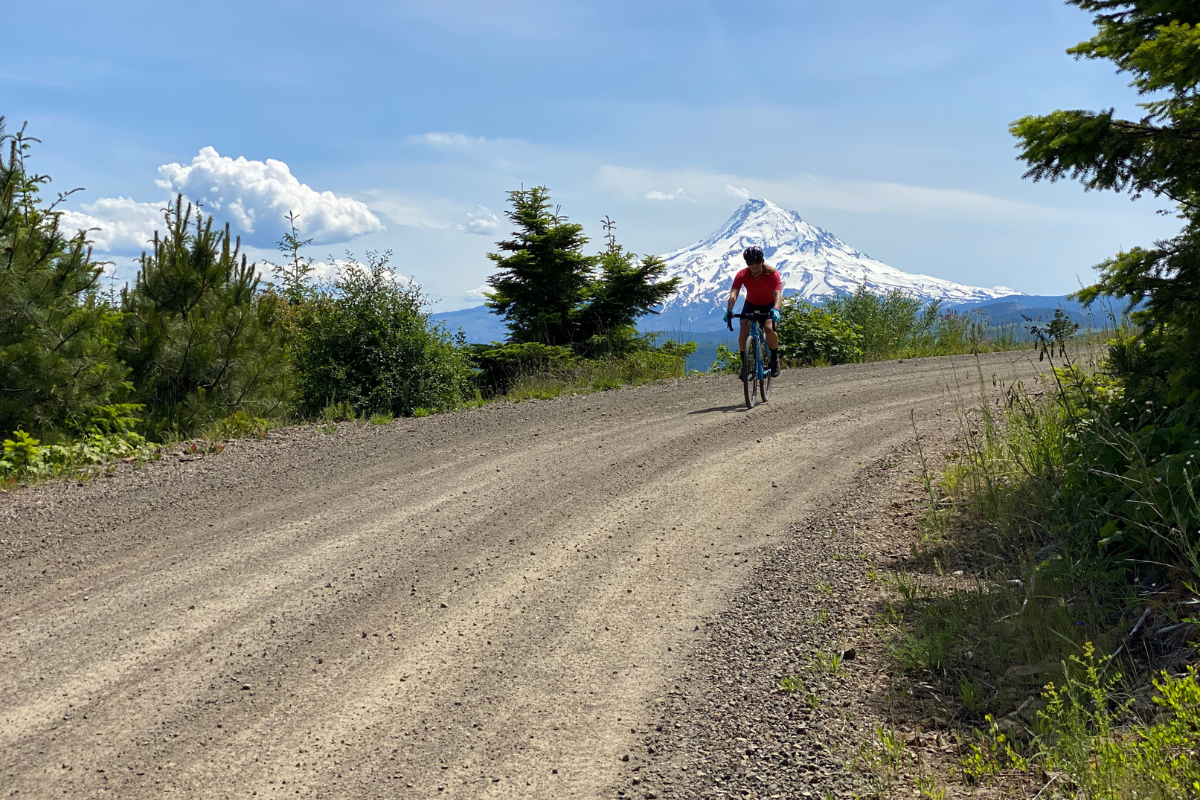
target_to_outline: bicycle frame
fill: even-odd
[[[748,408],[754,408],[760,396],[762,402],[767,402],[770,394],[771,377],[769,372],[763,365],[762,354],[768,348],[765,333],[765,320],[769,318],[769,314],[761,312],[731,315],[729,327],[732,331],[732,318],[745,319],[751,322],[750,337],[755,340],[752,377],[748,372],[741,375],[745,388],[745,397]]]

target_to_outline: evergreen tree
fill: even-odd
[[[605,220],[608,246],[599,256],[586,256],[582,250],[588,241],[580,225],[568,222],[557,211],[551,212],[548,190],[544,187],[509,192],[513,209],[506,214],[518,228],[514,239],[497,243],[503,254],[489,254],[500,270],[488,280],[494,291],[488,294],[488,307],[507,318],[511,342],[531,342],[578,347],[598,337],[631,340],[636,319],[650,313],[677,289],[678,279],[661,281],[666,265],[653,255],[640,260],[616,243],[611,220]]]
[[[575,313],[586,298],[597,259],[582,252],[587,241],[581,225],[567,222],[566,218],[551,210],[549,191],[546,187],[508,192],[512,209],[505,214],[517,227],[515,238],[497,243],[501,253],[488,254],[499,270],[487,281],[494,290],[487,295],[487,306],[496,313],[505,316],[510,333],[510,341],[568,345],[576,339]]]
[[[1100,281],[1078,294],[1088,303],[1105,294],[1146,304],[1134,317],[1145,326],[1138,343],[1115,349],[1116,362],[1136,386],[1160,389],[1179,401],[1200,390],[1200,329],[1200,5],[1193,0],[1067,0],[1093,15],[1098,34],[1067,51],[1079,58],[1112,60],[1120,72],[1129,73],[1139,94],[1156,97],[1140,105],[1147,113],[1136,121],[1117,118],[1114,111],[1059,110],[1044,116],[1028,116],[1012,124],[1011,131],[1020,140],[1021,156],[1030,166],[1027,177],[1052,181],[1068,177],[1081,181],[1086,189],[1113,190],[1165,198],[1175,203],[1184,228],[1176,238],[1123,252],[1099,265]]]
[[[287,260],[283,265],[267,262],[277,282],[270,287],[276,291],[292,306],[297,306],[315,298],[315,290],[312,283],[314,269],[312,257],[301,256],[301,250],[312,244],[313,238],[302,239],[297,225],[300,216],[290,210],[286,217],[289,223],[290,231],[283,234],[283,238],[277,243],[277,247]]]
[[[33,139],[21,133],[4,135],[4,118],[0,116],[0,435],[21,428],[44,437],[63,427],[83,428],[98,408],[129,387],[124,381],[126,371],[115,356],[116,312],[98,297],[97,287],[104,265],[94,261],[84,231],[69,237],[59,229],[60,214],[53,209],[66,195],[46,207],[40,200],[39,188],[49,182],[48,177],[29,173],[25,162]]]
[[[156,432],[171,430],[185,435],[239,410],[262,417],[272,413],[284,402],[288,392],[287,362],[280,329],[275,318],[277,297],[260,293],[255,269],[239,251],[240,241],[231,242],[228,225],[223,232],[213,230],[213,220],[197,212],[193,225],[191,204],[184,208],[181,195],[165,214],[166,236],[155,233],[152,253],[142,255],[135,285],[121,294],[125,319],[119,354],[131,369],[138,400],[147,406]]]

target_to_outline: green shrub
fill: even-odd
[[[718,374],[739,374],[741,370],[741,358],[739,353],[735,351],[731,351],[728,346],[722,343],[718,345],[716,353],[716,359],[709,367],[708,372]]]
[[[166,235],[156,233],[152,251],[142,255],[135,285],[122,292],[123,329],[118,354],[130,367],[136,398],[147,407],[149,433],[157,437],[169,434],[187,436],[241,410],[255,417],[269,417],[282,407],[291,393],[282,328],[276,321],[277,297],[260,292],[255,267],[239,254],[240,242],[232,241],[228,225],[223,232],[213,230],[213,219],[197,212],[192,226],[192,208],[179,198],[165,213]]]
[[[860,335],[858,343],[865,361],[972,353],[1011,349],[1018,346],[1013,330],[1008,328],[990,329],[982,322],[968,314],[942,311],[939,300],[929,303],[896,290],[878,296],[863,286],[851,295],[830,298],[825,304],[824,309],[854,327]]]
[[[562,374],[572,369],[578,360],[570,347],[547,345],[533,342],[511,344],[471,345],[466,348],[479,374],[477,379],[482,392],[488,396],[507,394],[520,380],[540,376]]]
[[[323,421],[329,423],[333,423],[345,421],[351,421],[357,419],[358,415],[353,406],[347,401],[340,401],[342,402],[331,403],[324,407],[319,414],[319,418]]]
[[[83,232],[69,238],[59,227],[59,214],[41,202],[39,190],[50,178],[26,172],[25,160],[32,140],[20,133],[4,135],[4,119],[0,116],[0,255],[0,413],[0,435],[21,429],[54,439],[56,430],[72,428],[127,391],[126,368],[117,359],[115,345],[119,316],[96,290],[103,266],[91,260],[91,250]]]
[[[779,334],[779,352],[788,364],[796,366],[833,365],[853,362],[861,360],[863,352],[861,345],[862,335],[856,327],[827,308],[816,307],[798,298],[787,298],[783,302],[777,329]]]
[[[205,433],[205,438],[211,440],[250,439],[262,439],[266,437],[271,426],[267,420],[260,417],[252,417],[244,411],[240,410],[216,423]]]
[[[155,451],[136,430],[143,422],[137,415],[142,407],[132,403],[95,407],[92,419],[76,439],[59,444],[45,444],[21,429],[10,438],[4,440],[0,452],[0,486],[10,486],[22,480],[48,478],[60,475],[74,474],[118,459],[144,461],[154,457]]]
[[[438,411],[456,408],[475,395],[470,361],[443,326],[432,324],[424,308],[427,302],[416,285],[400,280],[388,266],[389,253],[368,252],[366,264],[349,259],[332,283],[318,288],[315,298],[294,308],[288,316],[293,336],[291,343],[302,412],[315,415],[332,403],[347,403],[357,414],[390,413],[395,416],[411,416],[418,407]]]

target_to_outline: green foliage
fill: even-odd
[[[523,342],[513,344],[469,345],[467,349],[475,366],[479,371],[479,383],[485,394],[490,396],[507,394],[517,382],[524,378],[564,373],[575,366],[577,360],[571,348],[543,344],[536,342]]]
[[[271,427],[270,423],[266,419],[251,416],[242,409],[217,422],[205,432],[205,438],[210,440],[223,441],[235,439],[265,439]]]
[[[134,403],[94,407],[93,417],[75,439],[59,444],[44,444],[23,430],[17,430],[12,437],[4,440],[0,454],[0,487],[13,485],[21,481],[42,480],[55,476],[77,474],[118,459],[143,462],[155,456],[155,451],[136,430],[143,422],[137,415],[143,409]]]
[[[1122,297],[1142,306],[1131,315],[1144,329],[1141,338],[1148,348],[1139,363],[1138,381],[1157,381],[1166,400],[1182,402],[1200,387],[1200,367],[1194,354],[1200,351],[1200,142],[1200,15],[1194,3],[1172,0],[1069,0],[1072,4],[1095,14],[1096,35],[1068,51],[1080,58],[1112,60],[1119,71],[1132,75],[1132,86],[1141,94],[1155,97],[1142,105],[1147,115],[1136,121],[1118,119],[1113,111],[1057,111],[1044,116],[1029,116],[1012,123],[1011,130],[1020,142],[1021,157],[1029,166],[1027,178],[1055,181],[1066,178],[1078,180],[1089,190],[1109,190],[1165,197],[1177,204],[1184,230],[1171,240],[1125,251],[1099,265],[1100,281],[1078,293],[1087,304],[1104,295]]]
[[[1016,343],[1010,332],[1002,331],[999,336],[990,336],[986,326],[969,315],[941,311],[939,302],[926,303],[896,290],[878,296],[863,286],[851,295],[830,298],[823,308],[842,326],[847,325],[858,334],[857,346],[862,350],[861,360],[868,361],[982,352],[994,350],[1013,349]],[[842,328],[837,337],[843,342],[847,342],[848,333]]]
[[[118,352],[130,369],[136,398],[147,407],[151,433],[188,435],[242,409],[254,416],[270,416],[288,399],[290,388],[282,331],[276,319],[277,297],[260,293],[255,267],[239,254],[240,242],[231,241],[228,225],[223,232],[213,230],[213,219],[197,213],[193,224],[190,203],[185,210],[181,195],[165,214],[166,235],[156,233],[151,253],[143,253],[135,285],[122,292],[123,330]]]
[[[386,426],[390,425],[394,422],[394,418],[389,413],[376,413],[371,416],[370,419],[371,424],[377,426]]]
[[[862,336],[856,327],[829,309],[815,306],[798,298],[792,297],[783,301],[777,328],[779,335],[779,352],[788,364],[798,366],[834,365],[859,361],[863,355],[861,344]]]
[[[281,265],[268,262],[276,281],[272,286],[286,301],[289,305],[296,306],[313,299],[316,294],[311,281],[314,270],[312,258],[301,255],[301,251],[313,242],[312,238],[302,239],[297,226],[299,216],[289,210],[287,217],[290,229],[277,244],[278,250],[288,260]]]
[[[716,353],[716,360],[709,366],[708,373],[738,375],[741,371],[741,357],[739,353],[735,351],[731,351],[724,343],[718,345]]]
[[[319,417],[323,422],[332,423],[347,421],[353,421],[359,417],[353,406],[347,401],[341,401],[328,404],[320,411]]]
[[[1076,379],[1081,386],[1074,394],[1093,403],[1073,409],[1079,423],[1074,438],[1070,441],[1059,497],[1062,513],[1081,520],[1076,526],[1096,547],[1128,568],[1136,568],[1138,562],[1175,565],[1200,578],[1200,402],[1191,402],[1173,407],[1157,405],[1152,401],[1129,403],[1118,393],[1111,402],[1103,405],[1085,393],[1089,385]]]
[[[556,371],[523,375],[517,378],[505,394],[506,398],[515,401],[531,399],[548,399],[562,395],[614,389],[627,384],[637,385],[656,380],[679,378],[684,376],[684,359],[669,352],[651,350],[632,353],[623,357],[608,357],[596,359],[576,359],[571,366]]]
[[[289,316],[291,343],[302,412],[316,415],[332,403],[347,403],[358,415],[386,412],[396,416],[411,416],[418,407],[438,411],[456,408],[475,395],[469,360],[443,326],[432,324],[424,308],[427,302],[417,286],[399,279],[388,265],[390,252],[368,252],[365,265],[350,257],[331,284],[320,286],[312,299],[294,308]]]
[[[515,238],[497,243],[499,253],[488,254],[498,270],[488,281],[493,290],[485,303],[495,312],[506,318],[511,343],[535,342],[555,346],[576,346],[632,326],[633,322],[660,304],[676,290],[678,279],[660,281],[666,265],[651,255],[639,261],[609,238],[609,247],[597,257],[583,254],[588,240],[581,225],[569,222],[552,207],[546,186],[508,192],[512,209],[505,214],[516,227]]]
[[[26,164],[33,141],[21,131],[14,135],[4,134],[4,119],[0,116],[0,434],[21,429],[52,437],[57,429],[73,427],[129,388],[124,379],[128,370],[117,360],[115,349],[116,327],[120,318],[96,291],[103,265],[94,261],[84,231],[69,237],[59,228],[60,214],[54,209],[70,192],[45,206],[39,194],[50,178],[28,172]]]
[[[1045,770],[1062,772],[1082,797],[1184,798],[1200,793],[1200,686],[1194,666],[1177,679],[1165,674],[1154,681],[1155,703],[1162,709],[1161,720],[1127,734],[1121,729],[1131,703],[1112,703],[1121,676],[1110,669],[1110,659],[1097,659],[1092,643],[1085,643],[1082,656],[1071,656],[1063,688],[1050,684],[1045,688],[1046,709],[1038,714],[1047,748]]]

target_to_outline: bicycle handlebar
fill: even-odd
[[[753,321],[765,321],[770,318],[770,312],[754,311],[755,312],[732,314],[727,328],[731,331],[733,330],[732,323],[732,319],[747,319]]]

